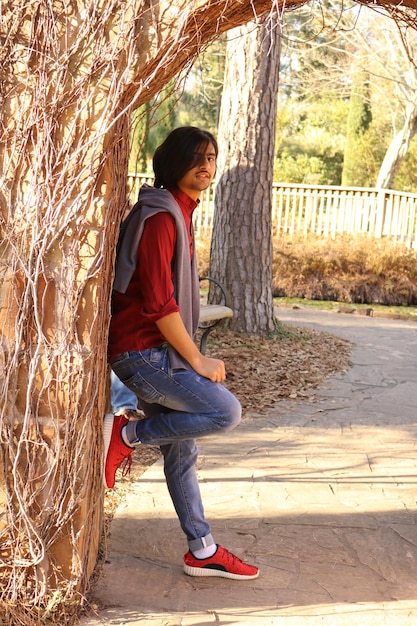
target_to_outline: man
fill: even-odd
[[[210,186],[216,171],[217,143],[211,134],[194,127],[182,127],[172,131],[155,152],[153,162],[155,181],[153,188],[145,185],[140,190],[138,202],[123,223],[118,248],[109,339],[109,363],[120,380],[136,394],[146,419],[129,420],[123,415],[106,414],[104,427],[106,464],[105,479],[107,487],[113,487],[117,470],[125,459],[130,460],[133,447],[140,445],[159,445],[164,459],[164,471],[168,488],[183,531],[187,538],[189,550],[184,557],[184,572],[193,576],[218,576],[236,579],[250,579],[258,577],[258,568],[247,564],[214,542],[209,525],[205,518],[196,472],[197,451],[196,438],[229,431],[237,426],[241,419],[241,407],[237,399],[221,384],[225,377],[224,361],[202,355],[193,340],[199,318],[199,289],[192,220],[193,211],[197,207],[200,193]]]

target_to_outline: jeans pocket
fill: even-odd
[[[165,398],[164,385],[169,374],[169,359],[166,347],[159,347],[137,352],[132,352],[120,359],[113,362],[112,367],[116,374],[128,388],[132,390],[139,398],[150,404],[162,404]]]
[[[168,350],[166,346],[160,346],[162,347],[153,348],[142,353],[144,360],[147,360],[151,366],[159,369],[163,371],[167,374],[171,373],[170,372],[170,367]]]
[[[123,382],[128,388],[132,390],[139,399],[151,404],[163,404],[165,397],[152,383],[152,382],[139,373],[135,373],[134,375],[123,380]]]

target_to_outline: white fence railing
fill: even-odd
[[[417,194],[413,194],[385,189],[302,185],[288,183],[273,183],[272,204],[272,224],[275,231],[287,233],[313,233],[321,236],[334,238],[338,234],[346,233],[357,234],[370,234],[379,238],[387,236],[410,247],[417,247]],[[195,215],[196,234],[211,234],[214,200],[214,185],[201,195],[201,201]],[[153,176],[138,174],[127,177],[132,196],[132,203],[136,200],[140,186],[145,182],[153,185]]]

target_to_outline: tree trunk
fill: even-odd
[[[219,128],[218,183],[216,189],[210,268],[210,274],[224,284],[230,296],[234,315],[231,326],[236,331],[265,337],[275,329],[272,292],[272,261],[271,216],[274,149],[280,52],[280,29],[278,20],[271,20],[259,26],[253,23],[230,32],[228,36],[225,77]]]
[[[214,36],[253,17],[253,3],[191,3],[181,0],[153,4],[116,0],[80,3],[69,0],[63,9],[59,2],[4,0],[1,13],[0,90],[2,116],[0,164],[0,549],[0,623],[38,623],[40,611],[45,618],[76,594],[85,590],[97,556],[102,510],[102,417],[105,409],[107,328],[115,246],[119,224],[127,204],[126,181],[128,150],[128,121],[131,107],[147,101]],[[259,13],[270,8],[270,2],[256,2]]]
[[[387,150],[380,168],[376,184],[376,188],[383,188],[392,189],[395,178],[402,161],[407,153],[412,140],[416,134],[417,130],[417,102],[413,102],[407,107],[405,120],[402,128],[393,138]]]

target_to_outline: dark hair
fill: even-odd
[[[192,126],[178,128],[172,131],[161,145],[156,149],[153,159],[153,167],[155,175],[154,186],[167,188],[174,185],[193,167],[199,164],[203,157],[201,156],[206,150],[209,143],[213,144],[216,156],[217,158],[218,150],[217,142],[211,133]]]

